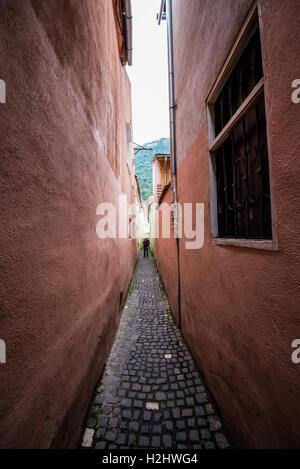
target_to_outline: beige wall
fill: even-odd
[[[160,183],[162,187],[162,189],[165,185],[165,161],[163,160],[159,160],[160,168]],[[170,159],[168,159],[167,164],[167,184],[170,182],[171,178],[171,172],[170,163]]]

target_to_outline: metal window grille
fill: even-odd
[[[218,210],[218,236],[222,238],[272,239],[272,231],[270,193],[268,153],[264,97],[263,92],[255,103],[233,129],[225,141],[215,152]],[[257,28],[216,101],[214,109],[216,136],[221,131],[236,112],[263,76],[261,49],[259,29]]]

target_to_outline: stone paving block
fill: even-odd
[[[163,415],[162,413],[155,413],[153,416],[153,422],[158,423],[160,422]]]
[[[201,439],[203,440],[207,440],[211,438],[211,434],[209,430],[205,429],[201,429]]]
[[[164,448],[172,448],[173,444],[172,443],[172,439],[170,435],[165,434],[165,435],[162,436],[162,443]]]
[[[205,415],[205,411],[203,407],[201,406],[195,406],[194,411],[195,411],[195,415],[198,416],[203,416]]]
[[[140,436],[138,446],[139,444],[139,447],[143,448],[147,448],[149,447],[150,441],[149,437],[144,436]]]
[[[143,420],[147,422],[149,422],[151,419],[152,415],[150,411],[145,411],[143,415]]]
[[[224,449],[229,447],[229,444],[225,436],[221,433],[217,433],[215,436],[217,443],[217,444],[220,449]]]
[[[195,403],[195,401],[193,397],[188,397],[187,399],[186,397],[186,402],[187,406],[192,407],[194,407]]]
[[[133,415],[133,417],[132,418],[136,420],[138,420],[140,418],[141,412],[140,410],[134,410]]]
[[[175,401],[169,401],[168,400],[167,405],[169,408],[174,408],[175,406]],[[163,407],[162,404],[161,407]]]
[[[104,427],[98,427],[95,434],[94,439],[99,440],[103,439],[104,436],[107,428],[106,426]]]
[[[112,413],[112,406],[106,405],[105,404],[102,408],[102,412],[104,415],[108,415]]]
[[[134,400],[133,405],[134,408],[143,408],[143,401],[139,400]]]
[[[193,415],[193,408],[186,408],[182,410],[182,417],[192,417]]]
[[[105,427],[107,425],[108,421],[108,417],[104,416],[101,416],[98,421],[98,426],[101,427]]]
[[[147,425],[143,424],[141,427],[141,433],[149,434],[149,425]]]
[[[162,426],[160,425],[153,425],[152,429],[152,433],[155,434],[161,434],[162,432]]]
[[[208,417],[209,427],[210,431],[217,431],[221,429],[222,425],[220,421],[215,417],[210,416]]]
[[[129,431],[138,432],[139,428],[139,423],[135,421],[131,422],[129,424]]]
[[[189,437],[192,442],[196,442],[199,441],[200,438],[198,430],[191,430],[189,434]]]
[[[131,408],[132,406],[132,400],[130,399],[122,399],[121,404],[121,406],[128,408]]]
[[[101,404],[99,405],[103,404],[104,400],[104,398],[103,394],[98,394],[95,399],[95,403],[97,404]]]
[[[130,410],[124,410],[122,413],[122,417],[125,419],[131,419],[132,417],[132,411]]]
[[[119,433],[116,443],[118,445],[124,445],[126,442],[126,434],[122,433],[120,435]]]
[[[105,440],[109,442],[111,442],[115,441],[116,437],[117,436],[115,432],[111,431],[107,431],[107,433],[105,435]]]
[[[159,403],[151,402],[147,402],[146,405],[146,409],[153,410],[159,410]]]
[[[86,428],[86,429],[83,436],[82,447],[91,448],[93,444],[93,440],[94,434],[95,433],[94,429],[88,428]]]
[[[131,432],[128,437],[128,446],[131,447],[136,447],[136,443],[137,439],[135,434],[131,434]]]
[[[211,441],[205,441],[204,444],[204,448],[207,449],[214,449],[216,448],[214,443]]]
[[[151,442],[151,447],[154,448],[159,448],[161,444],[161,441],[159,436],[153,436]]]
[[[115,407],[114,409],[113,407],[113,415],[118,416],[121,414],[121,409],[119,407]]]
[[[170,420],[168,420],[165,422],[165,426],[168,431],[173,431],[174,426],[174,422]]]
[[[206,393],[200,393],[195,395],[195,399],[198,404],[205,404],[203,403],[207,402],[207,398]]]
[[[95,445],[95,449],[97,449],[101,450],[105,449],[106,445],[106,442],[104,441],[99,441],[101,442],[97,442]]]
[[[202,418],[203,417],[198,417],[197,420],[197,424],[199,427],[203,427],[207,426],[207,422],[206,419]]]
[[[86,420],[89,424],[80,446],[101,449],[155,448],[198,449],[229,448],[230,444],[220,419],[215,410],[208,391],[204,385],[198,369],[179,330],[172,319],[168,302],[162,291],[154,262],[151,256],[145,259],[140,257],[122,315],[118,333],[103,373],[103,378],[91,403],[90,412]]]
[[[186,432],[177,432],[176,435],[176,440],[179,442],[185,442],[187,440],[187,436]]]
[[[186,424],[184,420],[177,420],[176,423],[176,428],[180,430],[184,430],[186,428]]]
[[[206,413],[209,414],[213,414],[214,412],[213,408],[211,404],[207,404],[205,407]]]
[[[119,418],[115,417],[111,417],[113,418],[110,418],[109,423],[110,424],[108,424],[110,428],[115,429],[119,426]]]

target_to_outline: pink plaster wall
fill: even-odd
[[[177,252],[176,241],[173,235],[173,229],[170,223],[170,238],[162,238],[162,213],[160,213],[159,218],[159,238],[154,240],[155,254],[158,269],[163,280],[164,286],[169,298],[172,313],[178,323],[178,300],[177,296],[178,288],[178,273]],[[163,198],[163,203],[171,206],[172,203],[171,185]]]
[[[96,207],[102,202],[117,202],[118,194],[125,192],[132,204],[134,197],[131,177],[126,166],[126,122],[131,122],[130,86],[126,72],[120,63],[112,1],[90,0],[86,3],[75,0],[0,0],[0,78],[7,82],[7,103],[0,106],[0,149],[1,211],[0,336],[7,344],[7,363],[0,366],[0,447],[5,448],[21,447],[26,448],[72,447],[78,443],[83,419],[96,382],[99,377],[119,322],[119,299],[121,290],[125,296],[136,258],[136,241],[100,240],[96,235]]]
[[[279,0],[262,1],[262,27],[266,66],[265,71],[269,138],[279,250],[271,252],[250,249],[211,245],[209,213],[208,130],[205,111],[205,100],[250,6],[250,2],[222,1],[206,2],[174,0],[174,22],[175,82],[177,109],[178,184],[179,202],[205,202],[205,245],[200,251],[189,251],[184,248],[185,239],[181,241],[181,283],[183,332],[216,399],[237,446],[245,448],[300,448],[300,366],[291,363],[292,341],[299,336],[300,327],[299,254],[299,169],[299,140],[300,106],[291,102],[291,83],[299,74],[300,51],[299,4],[298,0],[290,0],[288,7]],[[166,241],[159,240],[156,244],[156,252],[161,257],[158,262],[171,302],[175,301],[176,291],[168,287],[166,276],[170,274],[169,258],[174,258],[174,247],[168,248]],[[173,249],[171,255],[167,249]]]

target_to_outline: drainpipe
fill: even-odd
[[[169,158],[165,157],[164,162],[164,184],[166,187],[167,183],[167,163],[168,159]]]
[[[123,0],[123,4],[124,10],[123,17],[125,33],[125,39],[126,53],[127,61],[129,66],[132,66],[132,49],[133,51],[132,42],[132,15],[131,0]]]
[[[168,59],[169,87],[169,105],[170,127],[170,140],[171,162],[171,177],[172,199],[174,208],[173,215],[174,230],[176,239],[177,255],[178,283],[178,293],[177,298],[178,318],[179,328],[181,331],[181,292],[180,269],[180,247],[178,235],[178,210],[177,206],[178,202],[177,187],[177,176],[176,153],[176,127],[175,104],[174,69],[173,38],[173,21],[172,0],[162,0],[161,5],[160,12],[157,17],[159,26],[162,20],[167,19]]]

